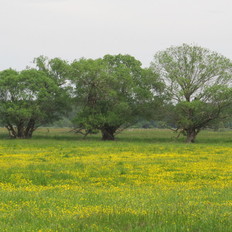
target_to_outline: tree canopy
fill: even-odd
[[[34,67],[19,71],[8,69],[0,71],[0,123],[6,127],[11,137],[16,138],[30,138],[37,127],[50,124],[66,115],[70,120],[65,120],[71,123],[71,118],[77,131],[82,132],[86,135],[91,132],[100,131],[104,140],[114,140],[116,134],[126,128],[138,122],[146,122],[146,126],[152,121],[154,125],[158,123],[163,126],[167,122],[175,130],[186,137],[186,142],[194,142],[197,135],[202,129],[220,123],[224,120],[231,121],[232,110],[232,62],[220,54],[198,46],[184,44],[180,46],[168,48],[155,54],[154,59],[149,68],[143,68],[140,61],[129,55],[106,55],[102,58],[94,59],[81,59],[68,62],[59,58],[48,59],[47,57],[41,56],[34,59]]]
[[[151,67],[155,72],[159,73],[160,77],[166,85],[165,90],[166,95],[169,96],[171,104],[173,105],[172,112],[172,116],[171,120],[175,123],[176,128],[187,137],[187,142],[194,142],[196,136],[202,128],[204,128],[214,121],[228,116],[226,111],[228,107],[231,107],[232,91],[231,87],[232,73],[232,64],[230,60],[217,53],[201,47],[184,44],[182,46],[172,47],[169,48],[156,54],[152,63]]]
[[[101,131],[103,140],[113,140],[114,136],[117,131],[126,127],[137,121],[145,112],[146,104],[154,99],[155,88],[158,88],[157,77],[151,71],[143,69],[140,62],[130,55],[107,55],[100,59],[93,60],[91,59],[81,59],[72,63],[73,73],[73,82],[75,85],[75,92],[77,104],[80,106],[80,110],[77,115],[76,122],[79,126],[91,130],[97,129]]]
[[[16,138],[30,138],[37,127],[55,120],[58,119],[61,113],[65,111],[65,94],[62,89],[59,88],[56,82],[43,72],[35,69],[24,70],[20,72],[11,69],[0,71],[0,119],[2,124],[5,125],[8,130],[11,137]]]

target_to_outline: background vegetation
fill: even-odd
[[[132,126],[171,128],[186,137],[186,142],[195,142],[196,137],[202,129],[212,127],[216,128],[223,125],[230,125],[232,109],[232,62],[228,59],[217,53],[201,47],[184,44],[177,47],[171,47],[154,55],[154,59],[149,68],[143,68],[141,62],[129,55],[106,55],[102,58],[93,60],[83,58],[69,62],[56,58],[51,59],[41,56],[34,59],[34,67],[19,71],[8,69],[0,72],[0,123],[7,128],[10,138],[31,138],[35,130],[40,126],[57,125],[65,124],[73,127],[74,132],[83,134],[84,136],[100,131],[103,140],[114,140],[116,135],[123,130]]]

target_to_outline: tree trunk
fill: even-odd
[[[26,128],[25,129],[25,133],[24,131],[25,137],[26,138],[31,138],[33,133],[35,129],[35,120],[34,119],[30,119],[28,123]]]
[[[17,138],[24,138],[24,123],[21,119],[17,126]]]
[[[194,143],[195,141],[195,139],[198,133],[199,132],[194,129],[190,129],[185,132],[187,132],[186,135],[187,136],[186,141],[188,143]]]
[[[115,139],[114,135],[116,131],[115,127],[106,126],[101,129],[102,136],[102,140],[106,141],[107,140],[113,140]]]
[[[23,121],[22,123],[22,121],[17,124],[19,125],[14,126],[9,123],[6,126],[7,129],[11,138],[18,138],[22,139],[31,138],[33,133],[35,130],[35,121],[32,119],[31,118],[25,128]]]
[[[9,133],[9,137],[14,138],[18,137],[17,136],[17,133],[15,128],[10,124],[9,123],[6,125],[6,129],[7,129]]]

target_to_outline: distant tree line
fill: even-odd
[[[161,122],[162,126],[169,125],[180,134],[186,135],[186,142],[194,142],[197,135],[202,129],[231,119],[232,107],[232,61],[217,53],[197,46],[184,44],[177,47],[171,47],[156,54],[149,68],[143,68],[141,62],[129,55],[106,55],[102,58],[96,59],[81,59],[68,62],[59,58],[49,59],[43,56],[34,59],[34,68],[30,68],[20,71],[9,69],[0,72],[0,123],[6,127],[11,138],[31,138],[33,133],[38,127],[49,124],[66,117],[71,117],[75,131],[87,135],[95,131],[100,131],[104,140],[113,140],[118,132],[138,122]]]

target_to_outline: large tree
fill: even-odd
[[[184,134],[187,142],[194,142],[197,135],[201,130],[217,120],[224,119],[227,115],[227,110],[231,105],[232,64],[230,60],[217,53],[201,47],[184,44],[182,46],[172,47],[160,52],[155,55],[154,60],[151,65],[151,69],[158,73],[165,84],[166,95],[170,97],[171,101],[169,102],[173,105],[171,118],[178,131]]]
[[[65,101],[66,95],[65,91],[58,86],[56,81],[47,75],[45,72],[33,69],[24,70],[20,72],[11,69],[0,71],[0,117],[1,123],[8,129],[10,137],[17,138],[30,138],[37,127],[51,122],[59,118],[64,112],[66,105]]]
[[[80,109],[77,115],[76,120],[77,125],[81,128],[85,128],[89,131],[96,130],[96,129],[101,131],[103,140],[114,140],[116,132],[137,121],[141,116],[145,114],[148,104],[155,99],[156,91],[159,87],[157,83],[157,77],[151,70],[143,69],[140,62],[133,57],[128,55],[107,55],[100,59],[93,60],[91,59],[81,59],[73,62],[71,66],[73,71],[73,83],[75,86],[75,92],[76,100]]]

